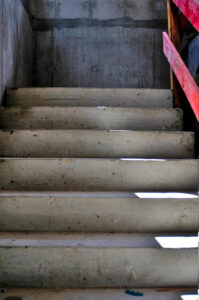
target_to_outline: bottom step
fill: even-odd
[[[184,300],[189,300],[190,295],[192,295],[192,300],[196,300],[197,298],[196,294],[198,290],[188,289],[166,289],[161,288],[153,290],[151,289],[134,289],[134,288],[126,290],[127,289],[88,289],[84,290],[80,289],[72,290],[73,289],[63,290],[55,290],[51,289],[47,290],[35,289],[6,289],[2,288],[0,291],[0,300],[36,300],[100,300],[127,300],[134,299],[134,297],[140,297],[144,300],[175,300],[179,299]]]

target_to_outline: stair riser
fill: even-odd
[[[41,158],[39,157],[54,158],[74,157],[81,158],[163,158],[194,158],[194,134],[190,133],[176,133],[172,132],[168,133],[154,132],[105,132],[80,130],[64,131],[45,131],[41,130],[37,131],[21,131],[9,131],[11,132],[0,131],[0,138],[1,142],[0,147],[0,156],[5,157],[32,157]]]
[[[164,107],[167,108],[171,108],[173,105],[173,96],[171,90],[139,89],[99,89],[87,88],[89,89],[81,88],[21,88],[19,89],[13,89],[7,91],[7,104],[10,106],[49,106],[53,105],[58,106],[98,106],[121,107],[137,107],[160,108]]]
[[[76,232],[119,232],[123,233],[128,232],[180,232],[193,231],[197,232],[198,228],[198,199],[131,199],[125,198],[121,199],[113,198],[96,198],[34,197],[0,197],[0,230],[9,231],[21,231]]]
[[[175,109],[144,109],[122,108],[110,108],[80,107],[75,108],[67,107],[28,107],[24,108],[18,107],[14,107],[10,108],[0,108],[0,128],[9,129],[78,129],[115,130],[159,130],[170,130],[175,131],[182,130],[182,114],[181,110]]]
[[[76,247],[85,248],[110,249],[114,248],[119,249],[124,248],[145,248],[149,249],[154,248],[158,249],[162,248],[159,239],[167,240],[169,237],[169,241],[167,243],[168,248],[172,249],[172,245],[175,249],[183,249],[182,242],[180,245],[180,239],[183,238],[184,242],[189,243],[191,238],[197,239],[197,232],[183,233],[180,234],[179,232],[171,234],[167,232],[162,233],[158,232],[154,233],[89,233],[82,233],[51,232],[27,232],[5,231],[0,233],[0,248],[10,247],[19,248],[28,248],[26,247],[40,248],[44,247],[45,248],[72,248]],[[174,241],[177,244],[174,246]]]
[[[0,296],[0,300],[4,300],[10,297],[20,297],[15,300],[20,300],[24,299],[29,300],[64,300],[123,300],[128,300],[131,296],[126,294],[127,289],[71,289],[65,290],[43,289],[9,289],[0,289],[4,291]],[[192,295],[197,294],[197,290],[182,288],[178,290],[172,289],[166,292],[164,288],[159,288],[155,290],[149,289],[137,289],[133,288],[128,289],[133,293],[133,292],[138,295],[143,292],[142,300],[172,300],[181,299],[181,295]]]
[[[183,160],[159,161],[135,160],[131,161],[127,160],[95,159],[2,159],[0,163],[0,189],[4,190],[45,191],[136,191],[198,191],[198,160]]]
[[[59,287],[83,288],[94,287],[127,287],[131,286],[138,287],[184,287],[182,286],[191,287],[197,286],[198,270],[197,262],[198,254],[197,249],[168,250],[164,249],[123,249],[71,248],[0,248],[1,266],[0,281],[0,285],[16,287]]]

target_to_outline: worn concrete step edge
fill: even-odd
[[[48,159],[6,158],[0,160],[0,190],[33,191],[128,191],[148,191],[161,191],[179,191],[198,191],[198,160],[194,159],[177,160],[151,159],[79,159],[75,158],[55,159]]]
[[[0,281],[0,285],[9,287],[62,288],[117,288],[134,286],[135,288],[178,287],[196,287],[198,283],[198,249],[177,249],[137,248],[90,248],[66,247],[34,248],[36,247],[21,248],[6,247],[0,249],[1,264]]]
[[[0,107],[0,128],[7,129],[83,129],[110,130],[108,129],[117,130],[159,130],[168,130],[175,131],[182,130],[183,124],[183,114],[181,109],[146,109],[133,108],[103,107],[27,107]]]
[[[21,88],[17,89],[7,89],[7,106],[47,106],[51,105],[62,106],[110,106],[133,107],[141,107],[162,108],[160,107],[171,108],[173,105],[173,95],[171,90],[141,89],[106,89],[84,88]]]
[[[13,130],[9,131],[5,130],[0,130],[0,157],[32,157],[41,158],[39,157],[54,158],[74,157],[81,158],[137,158],[194,158],[194,153],[195,137],[194,133],[188,132],[158,132],[154,131],[150,132],[137,131],[107,131],[85,130]]]
[[[127,107],[129,108],[107,107],[56,107],[9,107],[11,108],[0,107],[0,128],[17,129],[71,129],[117,129],[140,130],[182,130],[182,111],[179,109],[143,109]]]
[[[132,198],[147,199],[194,199],[198,198],[198,191],[176,192],[168,192],[170,191],[162,192],[141,192],[135,193],[132,191],[18,191],[0,190],[0,196],[3,197],[31,197],[35,198],[39,197],[44,198],[52,197],[63,198],[91,198],[127,198],[134,199]]]
[[[198,217],[198,198],[164,199],[153,198],[149,199],[131,198],[103,198],[88,196],[83,198],[79,197],[52,195],[35,196],[30,194],[8,196],[0,193],[0,231],[16,231],[71,232],[116,232],[120,233],[135,232],[178,232],[197,232],[199,224]]]
[[[190,242],[192,239],[192,248],[194,248],[193,240],[196,240],[195,247],[197,249],[197,231],[188,233],[181,233],[177,232],[171,233],[170,232],[166,233],[159,232],[153,233],[79,233],[57,232],[53,233],[49,232],[30,232],[4,231],[0,233],[0,248],[5,247],[24,248],[31,247],[40,248],[44,247],[49,248],[63,248],[67,247],[71,248],[75,247],[82,248],[148,248],[183,249],[190,248]],[[165,239],[165,242],[162,240]]]
[[[188,289],[187,287],[181,288],[171,288],[166,290],[165,288],[147,289],[139,288],[141,289],[135,289],[134,287],[130,287],[127,289],[37,289],[3,288],[0,289],[0,300],[4,300],[10,297],[14,297],[18,300],[24,300],[22,299],[31,300],[67,300],[128,300],[132,296],[136,297],[140,297],[144,300],[174,300],[181,299],[181,296],[186,295],[197,295],[197,289]]]

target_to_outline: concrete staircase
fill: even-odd
[[[0,108],[0,191],[0,260],[1,264],[0,279],[0,300],[25,299],[53,300],[100,299],[131,299],[130,296],[152,299],[170,300],[179,299],[182,294],[196,293],[198,271],[197,260],[197,248],[181,249],[162,249],[156,240],[158,236],[179,235],[188,236],[197,234],[198,226],[198,200],[196,196],[198,187],[198,161],[194,158],[195,138],[193,132],[183,132],[183,118],[181,110],[172,108],[172,93],[168,90],[97,89],[55,88],[22,88],[8,91],[7,107]],[[189,197],[176,198],[168,195],[172,193],[188,193]],[[154,194],[152,198],[138,197],[142,192]],[[164,193],[164,199],[156,197],[154,193]]]

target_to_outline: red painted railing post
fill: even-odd
[[[199,0],[172,0],[173,2],[179,9],[190,22],[196,29],[198,32],[199,30]]]

